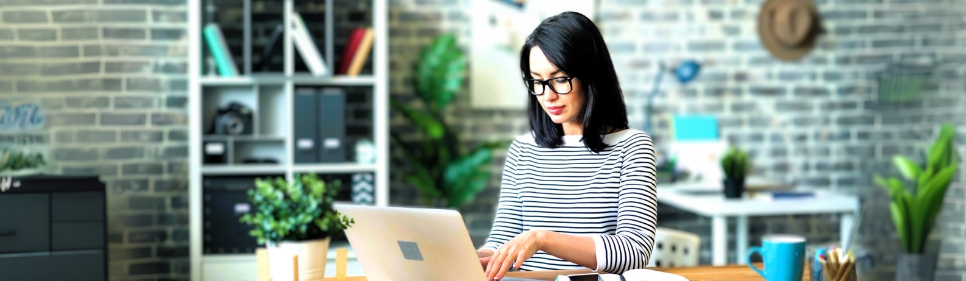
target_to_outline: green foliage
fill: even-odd
[[[27,153],[20,151],[5,150],[0,153],[0,172],[8,170],[16,170],[38,168],[46,164],[42,154],[38,153]]]
[[[948,124],[944,124],[938,137],[928,151],[925,167],[921,167],[907,157],[900,155],[894,155],[893,161],[903,178],[908,182],[914,184],[915,188],[911,191],[905,188],[906,184],[902,179],[875,177],[876,184],[886,189],[890,196],[890,212],[904,252],[911,253],[922,253],[925,249],[925,244],[934,225],[936,217],[941,210],[946,191],[958,168],[959,160],[954,141],[955,135],[954,128]]]
[[[446,124],[443,111],[463,88],[466,72],[466,61],[463,53],[456,44],[456,38],[451,34],[445,34],[438,37],[420,52],[419,60],[415,64],[413,82],[417,96],[422,105],[419,109],[392,99],[390,106],[414,124],[419,130],[422,137],[419,144],[413,145],[407,144],[398,134],[392,133],[392,139],[398,146],[403,148],[405,160],[412,169],[403,176],[404,180],[418,189],[427,205],[436,206],[458,207],[473,200],[476,195],[484,189],[490,177],[488,166],[491,162],[494,150],[505,146],[505,142],[486,142],[466,151],[456,132]]]
[[[272,179],[256,179],[256,188],[247,192],[254,211],[241,217],[240,221],[252,227],[250,235],[258,239],[259,245],[267,242],[276,243],[283,241],[297,241],[327,238],[345,229],[349,228],[355,221],[332,209],[341,182],[337,181],[326,184],[314,174],[295,175],[298,180],[290,183],[281,177]]]
[[[727,178],[736,179],[743,179],[748,175],[751,165],[751,164],[746,152],[731,146],[722,157],[721,162],[721,166]]]

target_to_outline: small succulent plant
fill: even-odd
[[[721,160],[721,166],[727,178],[738,180],[743,179],[749,174],[751,164],[746,152],[736,148],[732,147],[724,155]]]

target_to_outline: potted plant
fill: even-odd
[[[355,221],[334,210],[333,205],[341,183],[337,181],[328,184],[322,181],[314,174],[295,174],[296,181],[288,182],[282,178],[266,179],[256,179],[256,188],[248,191],[252,212],[241,217],[239,221],[253,227],[249,234],[257,239],[259,244],[268,245],[270,274],[273,280],[293,280],[293,256],[297,255],[299,280],[322,280],[324,276],[330,237],[350,227]]]
[[[42,154],[40,153],[32,153],[25,151],[3,150],[5,151],[0,152],[0,175],[13,176],[20,176],[39,173],[40,170],[46,163]]]
[[[741,198],[745,188],[745,179],[750,169],[750,160],[749,160],[746,152],[731,146],[722,157],[721,162],[721,166],[724,171],[726,177],[723,181],[724,189],[725,198]]]
[[[928,151],[925,166],[920,166],[905,156],[899,155],[893,156],[893,162],[905,181],[894,177],[888,178],[876,177],[875,182],[887,190],[890,196],[889,209],[904,252],[897,257],[896,280],[911,281],[932,280],[936,262],[936,253],[926,253],[926,245],[937,216],[942,208],[946,191],[958,169],[959,159],[954,143],[955,133],[953,126],[946,124],[941,127],[939,135]]]
[[[463,53],[456,44],[456,38],[451,34],[445,34],[438,37],[428,46],[423,49],[414,67],[413,85],[421,106],[415,107],[391,99],[391,107],[413,123],[419,130],[421,137],[418,144],[409,144],[403,138],[394,132],[390,135],[395,144],[401,147],[410,171],[402,176],[405,181],[417,188],[423,197],[425,204],[430,206],[455,208],[473,200],[475,196],[485,188],[490,177],[489,166],[495,149],[505,146],[505,142],[482,142],[469,149],[465,149],[465,144],[456,132],[447,125],[444,112],[459,91],[463,91],[466,67],[466,61]]]

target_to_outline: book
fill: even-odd
[[[276,47],[281,40],[282,36],[284,33],[284,24],[279,23],[274,29],[270,37],[268,42],[262,52],[260,60],[260,67],[262,71],[267,71],[271,62],[271,56]]]
[[[359,44],[349,68],[346,74],[350,76],[357,76],[361,72],[363,65],[368,58],[371,50],[374,39],[374,30],[371,28],[367,28],[364,35],[362,40]]]
[[[358,48],[366,32],[366,28],[360,27],[353,30],[350,34],[346,45],[343,52],[338,70],[338,74],[347,74],[349,68],[355,55]]]
[[[296,47],[313,76],[321,76],[330,75],[329,71],[325,65],[324,61],[318,50],[313,38],[301,17],[298,13],[293,12],[290,17],[291,20],[290,27],[293,32],[292,37]]]
[[[219,75],[225,77],[233,77],[238,75],[239,73],[237,66],[234,61],[233,56],[227,45],[220,28],[216,23],[208,23],[203,30],[203,34],[209,50],[215,62]]]

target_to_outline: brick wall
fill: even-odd
[[[650,91],[659,63],[692,58],[706,63],[697,79],[684,87],[669,77],[664,77],[661,93],[655,98],[656,129],[651,133],[659,150],[667,144],[668,114],[705,113],[720,116],[722,135],[754,154],[755,168],[761,175],[796,182],[799,186],[858,194],[862,199],[864,216],[856,246],[876,257],[876,267],[859,271],[863,280],[891,280],[899,245],[887,209],[885,192],[871,184],[872,174],[896,174],[889,160],[893,154],[921,155],[921,146],[933,140],[939,122],[956,122],[962,140],[965,135],[963,65],[966,61],[966,1],[840,0],[816,0],[827,32],[820,40],[817,48],[798,63],[783,63],[770,57],[758,42],[755,20],[762,0],[600,0],[597,21],[611,50],[627,101],[632,128],[641,128],[643,99]],[[413,101],[409,72],[419,49],[442,31],[454,32],[469,41],[470,1],[446,0],[390,0],[392,97]],[[935,234],[942,238],[937,280],[962,280],[966,277],[964,187],[959,179],[950,188]],[[891,103],[878,100],[878,75],[892,61],[930,57],[942,63],[935,69],[940,79],[924,89],[922,100],[903,103]],[[529,130],[522,110],[477,110],[470,107],[468,96],[459,96],[449,112],[456,126],[469,141],[512,137]],[[755,217],[749,223],[753,245],[762,234],[786,232],[806,234],[810,242],[823,243],[838,241],[838,217],[826,215]],[[475,242],[480,243],[490,228],[500,180],[495,176],[489,187],[476,201],[462,210]],[[703,236],[701,263],[710,263],[710,220],[662,206],[659,211],[659,225],[695,232]],[[392,189],[393,204],[418,204],[416,192],[397,179]],[[393,116],[393,130],[398,132],[413,129],[399,116]],[[493,161],[494,172],[502,169],[503,158]]]
[[[966,62],[963,1],[819,0],[827,32],[814,52],[798,63],[781,63],[770,58],[757,42],[753,24],[761,0],[691,0],[601,0],[598,22],[616,60],[634,128],[640,126],[642,101],[661,59],[698,59],[708,62],[698,80],[681,87],[667,78],[655,108],[662,113],[713,113],[722,117],[722,134],[753,151],[757,170],[768,176],[797,181],[801,185],[862,195],[865,214],[858,244],[878,257],[878,266],[863,275],[875,280],[889,279],[898,247],[881,190],[870,185],[870,174],[892,173],[888,158],[894,153],[913,154],[917,145],[932,139],[937,122],[963,120],[963,73],[959,66]],[[13,103],[38,102],[49,117],[45,129],[25,133],[37,142],[28,146],[47,151],[54,168],[62,174],[98,174],[109,185],[111,280],[185,279],[187,271],[186,127],[185,122],[186,56],[184,0],[0,0],[0,100]],[[412,101],[410,70],[418,50],[440,31],[452,31],[469,39],[469,0],[390,0],[392,97]],[[892,104],[877,101],[875,76],[891,60],[929,56],[945,63],[940,68],[941,81],[927,91],[931,95],[918,102]],[[942,236],[938,275],[940,280],[962,280],[966,271],[964,189],[959,180],[950,188],[936,233]],[[456,100],[447,113],[468,141],[511,138],[528,130],[522,110],[474,110],[465,96]],[[752,238],[765,233],[792,232],[808,234],[810,241],[837,241],[837,219],[830,216],[794,216],[751,219]],[[463,211],[477,244],[488,232],[498,191],[498,177],[494,177],[489,188]],[[696,232],[709,242],[710,221],[662,206],[660,224]],[[419,202],[415,191],[396,180],[392,190],[392,204],[411,205]],[[654,139],[659,149],[666,143],[667,117],[658,116]],[[413,129],[398,116],[393,117],[393,131]],[[702,262],[711,260],[707,241],[702,252]],[[502,169],[502,156],[493,163],[494,172]],[[20,146],[12,141],[0,145]]]
[[[46,152],[54,172],[70,175],[98,175],[108,188],[109,274],[112,280],[186,280],[188,271],[187,126],[186,112],[187,92],[186,0],[0,0],[0,101],[15,104],[31,102],[40,104],[48,119],[43,129],[11,134],[22,136],[41,136],[40,141],[28,145],[6,142],[0,146],[25,146]]]

